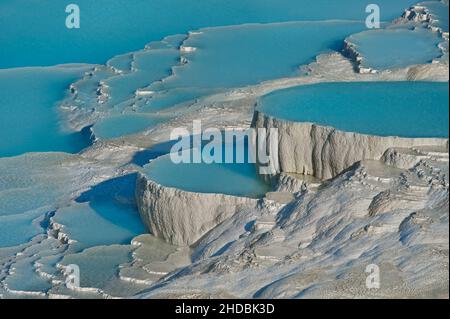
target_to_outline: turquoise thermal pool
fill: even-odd
[[[449,8],[447,3],[447,5],[440,1],[426,1],[418,4],[419,6],[424,7],[426,11],[430,14],[433,20],[431,24],[433,27],[441,29],[444,32],[449,32],[449,16],[448,12]]]
[[[362,58],[361,66],[377,70],[381,70],[405,67],[412,65],[428,63],[437,58],[442,57],[442,52],[438,46],[442,39],[438,34],[428,29],[419,28],[412,30],[402,27],[397,28],[383,29],[366,31],[350,36],[347,40],[354,45],[356,49]]]
[[[449,263],[440,255],[430,261],[428,254],[448,242],[448,224],[442,214],[448,206],[448,82],[368,82],[373,81],[448,81],[448,1],[379,0],[381,29],[368,29],[367,0],[36,0],[0,0],[0,299],[21,298],[177,298],[181,296],[254,298],[307,297],[318,293],[325,298],[336,292],[328,289],[328,273],[296,290],[290,286],[295,275],[310,265],[325,268],[337,261],[344,266],[355,262],[354,245],[369,264],[375,247],[403,247],[399,256],[401,289],[383,289],[374,294],[390,297],[426,296],[442,293],[427,278],[442,278],[440,270]],[[230,128],[249,129],[257,100],[257,127],[285,126],[290,140],[302,142],[304,121],[348,132],[336,147],[322,147],[322,140],[311,138],[310,155],[299,145],[278,135],[279,154],[270,180],[250,158],[249,143],[215,138]],[[368,160],[357,167],[352,164],[363,159],[358,140],[367,141],[367,149],[388,153],[384,147],[394,147],[400,160],[387,163]],[[172,139],[175,129],[192,127],[192,140],[177,154],[173,150],[178,141]],[[195,141],[197,119],[205,129],[216,128],[213,144]],[[73,29],[66,25],[69,3],[79,6],[81,27]],[[80,287],[69,287],[65,267],[76,264],[80,270]],[[378,138],[372,136],[437,137],[425,147],[408,148],[423,141]],[[407,271],[427,260],[437,265],[418,275]],[[224,280],[230,268],[234,279],[248,279],[246,288]],[[361,218],[360,209],[371,200],[376,208]],[[192,162],[177,164],[171,155],[188,155]],[[196,145],[203,155],[200,163],[192,163]],[[376,257],[378,261],[392,260],[389,249]],[[277,118],[278,123],[262,122],[267,117]],[[409,168],[410,159],[421,162]],[[237,148],[245,157],[239,162]],[[371,292],[361,289],[364,299]]]
[[[78,132],[66,132],[62,130],[57,108],[57,104],[65,95],[70,83],[80,77],[89,68],[85,66],[72,67],[30,68],[24,68],[8,70],[0,70],[0,110],[2,114],[0,118],[0,157],[13,156],[28,152],[62,151],[74,153],[89,145],[89,139]]]
[[[333,127],[340,130],[380,136],[423,137],[437,137],[444,138],[448,137],[449,124],[448,120],[449,114],[449,94],[448,83],[424,82],[357,82],[355,83],[327,83],[312,85],[300,86],[274,92],[261,98],[259,102],[258,110],[268,115],[276,118],[299,122],[309,122]]]
[[[366,17],[365,8],[367,2],[363,0],[347,0],[343,3],[326,0],[265,0],[262,4],[261,0],[197,0],[193,1],[179,0],[136,0],[132,1],[114,0],[76,0],[82,15],[81,28],[76,30],[66,29],[65,24],[66,15],[65,7],[74,1],[64,0],[59,1],[49,0],[34,1],[24,0],[2,0],[0,4],[0,41],[2,49],[0,53],[0,68],[28,66],[43,66],[77,62],[94,63],[103,63],[112,56],[142,48],[146,44],[172,34],[178,34],[205,27],[243,24],[248,23],[265,23],[295,21],[343,19],[363,21]],[[389,21],[397,17],[402,10],[414,4],[415,0],[378,0],[377,4],[383,8],[383,21]]]
[[[147,175],[150,179],[166,187],[171,187],[191,192],[210,193],[220,193],[229,195],[258,198],[263,197],[265,193],[269,191],[269,187],[258,174],[256,166],[247,160],[242,163],[217,163],[207,164],[204,160],[200,163],[185,163],[175,164],[169,155],[165,155],[154,160],[149,164],[144,166],[143,173]],[[234,148],[230,146],[223,146],[223,156],[228,152],[232,152]]]
[[[103,139],[108,139],[117,138],[123,136],[131,135],[152,127],[162,122],[163,120],[169,117],[154,116],[150,114],[140,114],[128,114],[113,116],[100,121],[94,125],[92,129],[94,134],[96,138]]]
[[[361,22],[349,21],[316,21],[312,22],[298,22],[274,24],[258,24],[219,28],[209,28],[190,35],[189,39],[184,42],[184,46],[196,48],[196,50],[185,55],[189,62],[177,68],[174,76],[159,85],[166,89],[187,87],[218,88],[229,88],[255,84],[268,80],[295,75],[299,73],[299,66],[312,62],[319,53],[342,50],[343,44],[342,39],[352,34],[366,29],[365,24]],[[156,84],[155,90],[160,89]],[[238,44],[235,39],[240,39]]]
[[[53,220],[62,225],[65,233],[72,239],[78,241],[77,248],[83,248],[101,245],[124,244],[129,244],[132,239],[136,236],[146,232],[135,206],[113,202],[103,201],[104,202],[83,203],[75,205],[59,210]]]

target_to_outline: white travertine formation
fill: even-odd
[[[197,241],[210,230],[218,225],[223,221],[240,211],[257,208],[258,200],[256,199],[220,194],[204,193],[196,193],[163,186],[151,180],[143,174],[139,174],[137,181],[136,194],[136,199],[139,211],[142,219],[153,235],[161,238],[173,244],[182,246],[191,245]]]
[[[379,160],[390,147],[444,146],[448,148],[448,139],[438,138],[410,138],[374,136],[350,132],[341,131],[331,127],[318,125],[311,123],[295,122],[273,118],[257,110],[256,109],[252,126],[258,128],[278,128],[279,148],[278,154],[270,154],[270,156],[278,156],[278,161],[274,158],[270,159],[272,163],[278,163],[277,173],[283,172],[310,175],[320,179],[332,178],[356,162],[365,159]]]
[[[396,153],[390,160],[358,162],[331,180],[323,182],[318,190],[309,189],[296,196],[289,204],[274,206],[267,202],[255,211],[247,211],[237,214],[220,224],[200,240],[193,249],[193,263],[182,271],[162,281],[138,297],[147,298],[171,297],[176,298],[188,298],[195,294],[227,295],[239,298],[421,298],[427,297],[448,298],[448,217],[448,152],[443,148],[419,147],[421,148],[390,150]],[[380,268],[381,282],[379,289],[369,289],[366,285],[366,266],[374,263]]]

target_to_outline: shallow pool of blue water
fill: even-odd
[[[77,248],[80,249],[101,245],[124,244],[129,244],[134,237],[146,232],[146,231],[135,206],[123,203],[122,204],[112,200],[110,201],[96,201],[89,203],[79,203],[57,211],[53,220],[64,226],[64,232],[68,235],[71,240],[77,241]]]
[[[210,193],[218,193],[237,196],[252,197],[254,198],[263,197],[265,193],[269,191],[269,185],[266,184],[258,173],[256,166],[250,161],[247,155],[241,164],[236,161],[236,147],[228,145],[224,145],[222,149],[222,161],[211,163],[207,162],[213,159],[208,155],[204,156],[201,163],[174,163],[170,155],[165,155],[154,160],[143,168],[143,173],[147,175],[150,179],[164,186],[176,188],[191,192]],[[229,154],[233,154],[235,160],[230,163],[225,163],[225,156],[229,156]],[[192,151],[188,151],[193,159]],[[247,147],[244,152],[248,152]]]
[[[93,63],[103,63],[112,56],[142,48],[148,42],[161,39],[167,35],[182,33],[204,27],[250,23],[261,23],[293,21],[342,19],[365,20],[367,1],[361,0],[332,1],[326,0],[158,0],[95,0],[60,1],[48,0],[35,1],[23,0],[2,0],[0,4],[0,38],[1,47],[0,54],[0,68],[27,66],[39,66],[78,62]],[[414,4],[416,0],[378,0],[384,22],[400,16],[404,9]],[[65,11],[66,5],[76,3],[80,9],[80,29],[67,29],[65,23],[67,15]]]
[[[191,35],[189,39],[184,42],[185,46],[193,47],[198,50],[185,55],[189,63],[176,69],[175,75],[165,81],[154,86],[155,90],[181,88],[222,88],[241,87],[247,85],[257,84],[263,81],[279,78],[293,76],[299,74],[299,66],[312,62],[318,54],[333,51],[340,51],[343,47],[343,39],[352,34],[366,29],[365,23],[350,21],[321,21],[319,22],[298,22],[262,25],[258,24],[201,30],[199,34]]]
[[[422,137],[448,137],[449,125],[449,94],[448,83],[424,82],[359,82],[355,83],[327,83],[295,87],[274,92],[265,96],[260,99],[258,109],[264,113],[277,118],[301,122],[310,122],[334,127],[341,130],[381,136]]]
[[[361,62],[363,66],[377,70],[381,70],[405,67],[413,65],[429,63],[434,59],[441,57],[442,53],[438,46],[442,39],[437,33],[427,29],[418,28],[414,30],[406,28],[394,28],[390,29],[384,29],[367,31],[350,36],[349,41],[355,45],[357,50],[362,56],[363,60]]]
[[[64,97],[71,82],[82,76],[87,67],[78,67],[27,68],[6,70],[0,70],[0,157],[19,155],[26,152],[64,151],[74,153],[89,145],[89,138],[78,132],[63,132],[57,107],[57,102]]]
[[[34,153],[16,157],[0,158],[0,248],[12,246],[24,243],[38,234],[45,232],[45,217],[56,209],[58,201],[72,191],[76,173],[65,168],[63,163],[71,161],[75,156],[61,153]]]
[[[83,193],[69,206],[57,210],[52,218],[53,221],[63,226],[63,231],[72,240],[76,241],[76,247],[78,250],[100,245],[129,244],[134,237],[146,232],[134,201],[134,193],[136,182],[136,174],[130,174],[107,180],[94,186],[89,190]]]
[[[156,116],[158,115],[141,114],[127,114],[114,116],[101,120],[92,127],[93,132],[96,138],[103,139],[111,139],[134,134],[155,126],[170,117]]]
[[[425,7],[428,12],[432,17],[433,21],[432,26],[440,29],[445,32],[449,32],[449,5],[443,1],[427,1],[419,3],[419,5]]]

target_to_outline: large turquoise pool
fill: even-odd
[[[87,66],[82,67],[23,68],[7,70],[0,70],[0,157],[17,155],[27,152],[61,151],[74,153],[89,145],[89,138],[84,136],[80,133],[63,131],[56,103],[63,98],[71,82],[82,76],[83,72],[87,70]]]
[[[315,60],[317,54],[333,51],[340,51],[344,44],[343,39],[352,34],[366,29],[364,22],[346,21],[316,21],[312,22],[298,22],[274,24],[257,24],[220,28],[211,28],[202,30],[185,41],[183,45],[198,48],[195,52],[185,55],[190,62],[176,70],[175,75],[162,83],[163,89],[194,87],[211,88],[229,88],[255,84],[268,80],[296,75],[299,71],[299,66],[307,64]],[[160,89],[156,85],[155,89]]]
[[[364,21],[366,17],[365,7],[369,4],[364,0],[331,1],[327,0],[152,0],[76,0],[43,0],[39,1],[21,0],[1,0],[0,5],[0,68],[27,66],[39,66],[78,62],[95,63],[103,63],[112,56],[139,49],[149,42],[161,39],[168,35],[186,32],[204,27],[242,24],[247,23],[262,23],[294,21],[343,19]],[[382,8],[382,19],[387,22],[401,15],[404,9],[414,4],[417,0],[378,0],[377,4]],[[64,24],[67,16],[65,11],[66,5],[76,3],[80,9],[80,29],[67,29]]]
[[[449,92],[448,83],[418,82],[357,82],[355,83],[325,83],[312,85],[300,86],[274,92],[265,96],[260,99],[258,109],[264,113],[274,117],[291,121],[308,122],[330,126],[346,131],[382,136],[421,137],[448,137],[449,125]]]

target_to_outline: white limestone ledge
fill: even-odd
[[[311,175],[320,179],[328,179],[334,177],[356,162],[366,159],[379,160],[388,149],[398,147],[437,146],[448,148],[448,138],[411,138],[375,136],[338,130],[332,127],[303,122],[296,122],[275,118],[255,110],[252,126],[256,128],[278,128],[278,154],[270,154],[271,163],[275,163],[276,173],[293,173]],[[266,145],[270,145],[268,140]]]
[[[191,192],[161,185],[152,180],[140,172],[137,179],[136,199],[141,218],[152,234],[172,244],[182,246],[188,246],[193,244],[197,241],[210,230],[226,219],[241,211],[257,208],[259,199],[234,196],[222,194],[202,193]]]

